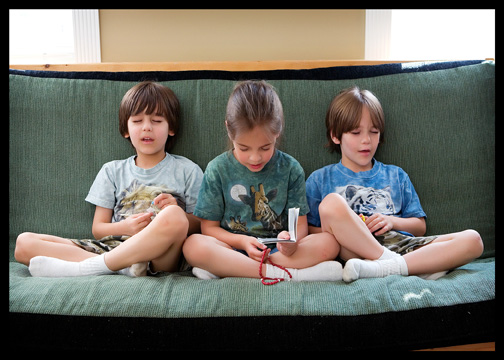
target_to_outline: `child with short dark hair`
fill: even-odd
[[[195,163],[181,156],[168,154],[179,128],[179,102],[172,90],[158,83],[147,81],[133,86],[123,97],[119,111],[119,129],[122,136],[129,140],[136,151],[136,155],[127,159],[108,162],[101,168],[85,200],[96,206],[92,229],[95,239],[67,239],[51,235],[28,233],[20,234],[17,239],[15,253],[16,260],[29,266],[31,276],[58,277],[94,275],[119,273],[131,276],[142,276],[149,272],[179,270],[182,245],[188,235],[199,230],[199,220],[192,214],[203,175],[201,170]]]
[[[423,237],[426,230],[425,215],[416,192],[407,174],[397,166],[384,164],[373,158],[377,148],[384,138],[384,116],[380,101],[369,91],[355,87],[341,91],[332,101],[326,116],[328,147],[341,153],[342,157],[339,163],[326,166],[312,173],[306,181],[309,209],[308,220],[311,233],[328,233],[333,235],[340,248],[338,256],[346,262],[342,277],[346,282],[368,277],[382,277],[393,274],[421,276],[430,279],[435,279],[443,275],[449,270],[465,264],[480,256],[483,250],[482,240],[476,231],[470,230],[444,235]]]

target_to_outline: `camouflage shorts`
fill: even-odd
[[[428,244],[437,238],[439,236],[416,237],[410,236],[399,232],[393,231],[389,231],[381,235],[375,236],[379,243],[384,246],[388,248],[388,249],[401,255],[404,255],[416,249],[421,246]]]
[[[107,236],[99,240],[91,239],[70,239],[73,243],[87,251],[98,254],[102,254],[106,252],[110,251],[129,238],[131,236],[116,236],[110,235],[112,236]]]

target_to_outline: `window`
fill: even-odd
[[[101,62],[99,30],[98,10],[9,10],[9,64],[52,64]]]
[[[495,58],[495,10],[481,10],[366,10],[366,59],[415,60],[438,60]]]

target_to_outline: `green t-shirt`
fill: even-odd
[[[218,156],[209,163],[205,171],[194,214],[199,217],[208,220],[219,221],[222,228],[232,232],[245,234],[257,237],[276,237],[282,230],[288,230],[287,214],[289,208],[300,207],[299,215],[306,215],[309,210],[306,198],[305,179],[304,171],[298,161],[286,153],[276,150],[272,158],[260,172],[252,172],[238,162],[230,151],[224,153]]]

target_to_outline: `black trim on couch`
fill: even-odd
[[[238,81],[248,79],[283,80],[341,80],[365,78],[402,73],[420,72],[441,70],[471,65],[480,64],[486,60],[468,60],[462,61],[403,63],[397,63],[376,65],[344,66],[311,69],[293,70],[234,71],[203,70],[183,71],[157,71],[135,72],[72,72],[50,71],[24,70],[9,69],[9,74],[37,77],[54,78],[123,81],[142,81],[146,80],[163,81],[214,79]]]
[[[203,350],[224,351],[258,351],[264,353],[276,351],[396,350],[407,350],[495,341],[495,299],[483,302],[357,316],[275,316],[253,317],[163,318],[92,317],[15,313],[9,313],[9,348],[27,351],[68,350],[109,351],[199,351]]]

